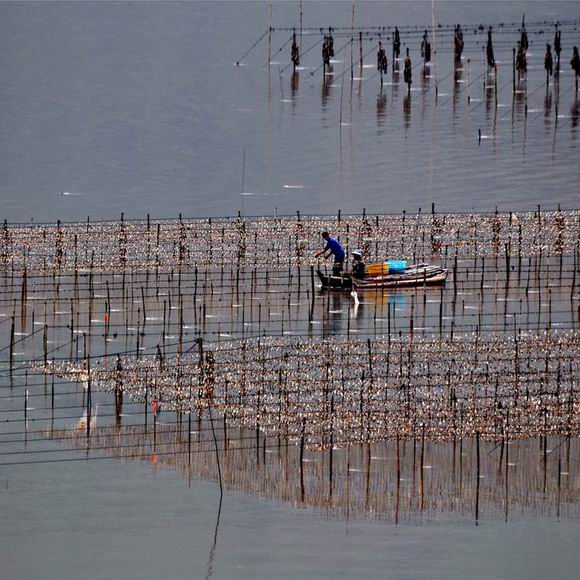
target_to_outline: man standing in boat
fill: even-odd
[[[334,257],[333,272],[332,270],[333,275],[338,275],[342,272],[345,256],[345,252],[340,243],[329,235],[329,231],[323,231],[322,236],[326,243],[325,248],[314,256],[317,258],[324,255],[325,259],[333,255]]]

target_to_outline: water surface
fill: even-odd
[[[196,216],[314,213],[429,210],[432,203],[444,210],[535,209],[536,205],[577,207],[580,186],[578,105],[568,64],[572,44],[580,44],[578,28],[571,24],[563,33],[563,67],[558,88],[545,89],[542,59],[546,38],[553,39],[553,28],[530,35],[527,118],[523,98],[512,96],[510,55],[518,34],[498,34],[496,56],[500,63],[497,108],[493,91],[484,91],[482,80],[454,84],[452,54],[441,47],[431,78],[422,79],[417,68],[410,100],[391,77],[392,61],[382,91],[373,67],[363,69],[362,81],[350,82],[350,52],[346,48],[335,60],[332,79],[323,84],[319,47],[304,55],[303,68],[293,80],[289,67],[288,29],[272,36],[272,64],[268,64],[267,37],[236,67],[235,63],[269,27],[299,27],[299,2],[274,2],[271,20],[267,2],[111,3],[6,3],[0,3],[0,218],[15,221],[94,220],[127,217]],[[514,515],[507,524],[493,517],[480,523],[443,517],[428,523],[395,526],[386,523],[328,518],[323,513],[235,492],[226,493],[216,536],[219,491],[215,483],[188,479],[153,465],[100,460],[3,467],[0,472],[0,510],[2,517],[0,576],[8,578],[227,578],[318,577],[417,578],[570,578],[577,574],[577,521],[556,520],[553,513]],[[512,22],[554,20],[569,21],[579,17],[577,2],[436,2],[435,19],[445,25]],[[431,2],[356,2],[355,26],[431,26]],[[303,27],[351,26],[351,2],[304,2]],[[470,81],[483,73],[480,32],[471,39],[466,26],[466,58],[470,58]],[[4,372],[0,389],[4,412],[15,404]],[[76,405],[83,394],[80,386],[58,403]],[[417,36],[408,40],[414,64],[420,59]],[[22,427],[5,423],[0,433],[7,439]],[[2,452],[21,451],[24,441],[2,445]],[[303,35],[303,53],[320,39]],[[350,302],[338,299],[332,310],[349,310]],[[54,449],[58,444],[46,441],[36,449]],[[374,48],[364,64],[374,65]],[[349,41],[337,37],[337,48]],[[344,330],[345,315],[336,324]]]

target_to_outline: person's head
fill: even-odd
[[[351,253],[355,261],[359,261],[363,259],[364,254],[363,254],[362,250],[356,250],[352,252]]]
[[[330,239],[330,235],[328,231],[323,231],[321,235],[322,235],[323,239],[327,240]]]

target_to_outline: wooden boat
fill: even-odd
[[[367,277],[360,279],[353,278],[350,274],[343,274],[339,276],[327,275],[318,269],[317,273],[324,289],[327,288],[347,290],[357,289],[370,289],[400,287],[402,288],[411,287],[432,286],[441,285],[445,283],[447,277],[448,271],[442,267],[425,264],[418,264],[407,267],[403,272],[396,274],[389,274],[381,276]]]

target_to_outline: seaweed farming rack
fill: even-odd
[[[0,462],[1,466],[123,457],[170,465],[191,476],[215,478],[227,486],[346,514],[402,520],[442,509],[476,514],[517,509],[547,510],[559,517],[574,515],[578,504],[577,462],[580,425],[577,274],[579,261],[580,215],[577,211],[441,215],[433,210],[426,214],[334,216],[156,220],[3,226],[0,241],[2,419]],[[445,288],[417,288],[399,292],[365,291],[356,305],[348,295],[320,289],[315,282],[313,257],[324,228],[334,233],[348,249],[361,248],[373,259],[394,258],[441,263],[451,272]]]

